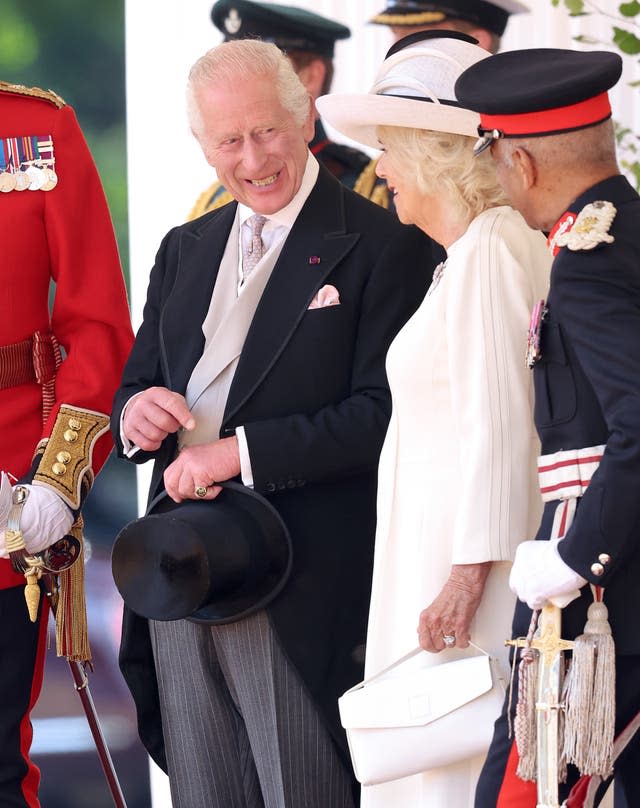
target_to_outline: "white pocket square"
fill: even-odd
[[[321,288],[313,299],[307,309],[315,309],[328,306],[339,305],[340,301],[338,290],[333,285],[326,285]]]

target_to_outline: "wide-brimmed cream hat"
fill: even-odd
[[[459,105],[454,95],[454,85],[461,73],[475,63],[491,55],[475,44],[474,39],[460,32],[435,30],[413,33],[397,42],[389,51],[375,79],[372,89],[366,94],[329,94],[316,99],[316,107],[328,123],[340,132],[358,142],[374,148],[380,147],[376,132],[378,126],[385,125],[432,130],[476,137],[480,115]]]

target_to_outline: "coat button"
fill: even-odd
[[[51,468],[53,473],[57,476],[63,476],[66,471],[66,467],[63,463],[55,462]]]
[[[68,426],[73,430],[80,430],[82,426],[82,422],[75,418],[70,418],[68,421]]]
[[[266,484],[266,489],[267,491],[272,493],[275,492],[276,488],[275,484],[271,482],[270,482]]]
[[[281,491],[285,490],[286,487],[284,482],[280,481],[277,484],[277,490]]]
[[[78,438],[78,432],[71,429],[67,429],[63,434],[64,440],[69,443],[75,442]]]
[[[592,564],[590,569],[592,574],[599,577],[604,574],[604,567],[601,563],[595,562],[597,563]]]
[[[606,565],[605,566],[611,562],[611,558],[609,554],[603,553],[598,556],[599,561],[602,565]]]

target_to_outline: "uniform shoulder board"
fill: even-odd
[[[572,251],[591,250],[603,243],[609,244],[614,242],[614,237],[608,233],[616,214],[617,210],[611,202],[602,200],[596,200],[583,208],[577,216],[573,225],[555,238],[555,245],[559,247],[566,246]]]
[[[23,85],[12,84],[4,81],[0,81],[0,91],[31,97],[43,99],[53,104],[58,108],[65,106],[66,102],[57,94],[50,90],[46,90],[36,87],[27,87]]]

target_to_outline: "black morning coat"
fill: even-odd
[[[623,176],[614,176],[585,191],[568,209],[577,215],[587,204],[599,200],[612,202],[617,211],[609,232],[615,240],[584,251],[562,247],[553,262],[547,312],[541,328],[541,360],[534,366],[535,402],[535,421],[542,443],[542,454],[606,444],[606,449],[599,467],[578,504],[575,519],[558,549],[566,563],[592,584],[602,586],[618,655],[640,655],[640,388],[640,197]],[[562,631],[567,640],[583,633],[588,605],[593,601],[590,586],[584,586],[580,597],[563,610]],[[526,636],[531,613],[524,603],[518,602],[514,622],[514,636]],[[536,539],[549,539],[556,502],[547,503]],[[600,577],[590,569],[604,553],[611,558]]]
[[[339,748],[346,755],[346,738],[339,724],[337,697],[362,678],[374,541],[377,462],[392,406],[383,362],[391,340],[422,301],[433,271],[432,242],[416,228],[403,226],[392,214],[347,190],[321,166],[319,177],[291,230],[256,311],[232,382],[220,435],[227,436],[240,424],[245,428],[256,490],[272,502],[291,532],[294,566],[286,586],[267,610],[282,645],[320,709]],[[156,384],[183,393],[205,343],[201,327],[208,310],[217,271],[237,209],[235,202],[170,231],[161,244],[150,279],[144,317],[114,402],[112,424],[117,447],[123,453],[118,427],[123,406],[132,395]],[[137,705],[140,735],[153,759],[166,770],[163,738],[147,621],[125,608],[120,664]],[[149,499],[162,488],[162,472],[175,456],[176,438],[170,435],[156,453],[136,453],[133,461],[155,460]],[[309,303],[324,284],[333,284],[339,293],[341,304],[308,311]]]

